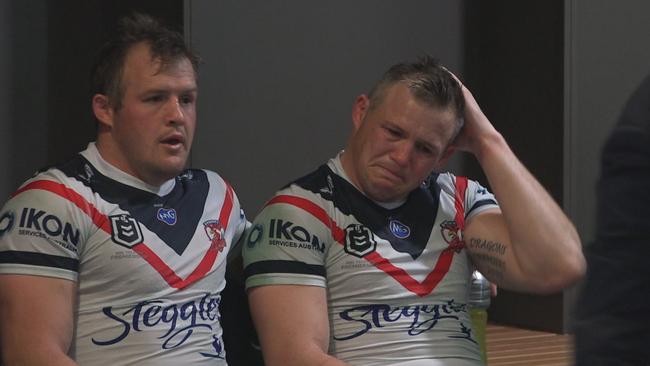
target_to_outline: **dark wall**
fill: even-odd
[[[152,14],[164,19],[167,23],[182,30],[183,2],[168,0],[127,1],[73,0],[59,1],[36,0],[27,2],[17,1],[0,3],[0,19],[4,20],[0,26],[0,77],[6,87],[2,88],[3,97],[0,105],[1,129],[0,142],[2,146],[0,162],[10,174],[0,175],[0,196],[3,200],[37,169],[59,162],[84,148],[88,142],[94,140],[95,125],[90,106],[89,77],[93,54],[113,26],[119,16],[135,10]]]
[[[558,202],[562,205],[563,195],[563,121],[564,12],[562,0],[525,2],[508,0],[496,2],[469,1],[466,10],[466,83],[473,92],[486,115],[506,139],[514,152]],[[536,296],[524,295],[502,290],[494,300],[490,310],[491,320],[538,329],[563,332],[563,305],[562,294],[547,296]],[[479,177],[484,176],[473,158],[466,166],[469,175]]]
[[[47,101],[48,118],[51,127],[48,140],[48,163],[64,155],[71,155],[84,148],[87,142],[93,140],[96,132],[90,104],[89,78],[93,55],[114,27],[119,16],[136,11],[157,16],[172,27],[183,31],[183,5],[181,1],[142,1],[101,1],[68,0],[64,1],[48,1],[48,19],[47,40],[48,44],[47,83],[48,96]],[[71,105],[73,101],[77,104]]]
[[[0,25],[0,59],[3,66],[0,70],[2,81],[0,109],[2,130],[0,141],[3,151],[0,157],[4,174],[0,175],[0,195],[2,202],[26,178],[30,176],[39,167],[45,164],[50,126],[48,122],[47,103],[47,69],[48,51],[47,32],[48,28],[47,1],[21,2],[0,2],[2,21]]]

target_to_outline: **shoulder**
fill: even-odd
[[[84,189],[84,183],[88,183],[92,174],[92,169],[88,162],[79,154],[72,159],[62,164],[42,169],[38,171],[30,178],[23,183],[10,197],[10,201],[19,200],[24,200],[43,199],[47,197],[57,197],[70,199],[74,196],[81,194],[85,194]]]
[[[301,202],[305,200],[315,203],[331,198],[334,181],[341,178],[331,171],[327,166],[324,165],[319,167],[315,170],[299,178],[292,181],[277,191],[266,204],[265,208],[278,203],[290,203],[295,205],[296,202]]]
[[[236,195],[232,186],[229,182],[216,172],[205,169],[185,169],[176,179],[184,186],[190,188],[196,186],[209,187],[211,193],[216,193],[225,194],[229,193],[236,197]]]
[[[280,191],[285,190],[292,187],[314,192],[319,192],[321,188],[326,186],[332,182],[333,176],[337,175],[326,165],[322,165],[305,175],[289,183],[283,187]]]
[[[443,193],[455,199],[457,197],[464,197],[464,204],[466,217],[474,216],[481,212],[494,208],[498,208],[498,203],[494,195],[486,188],[482,186],[479,182],[463,176],[457,176],[451,173],[447,172],[438,174],[435,181],[437,185]]]
[[[268,200],[260,212],[255,219],[256,223],[268,222],[273,219],[280,218],[293,222],[306,224],[316,218],[319,218],[326,214],[325,209],[332,200],[335,183],[340,177],[331,171],[326,165],[322,165],[315,170],[291,182],[276,192],[272,198]]]
[[[214,184],[226,184],[225,180],[217,173],[211,170],[192,168],[188,168],[190,169],[185,169],[182,173],[178,175],[177,179],[184,182],[206,182]]]
[[[214,171],[203,169],[187,169],[177,177],[182,185],[190,187],[195,184],[203,187],[200,191],[207,194],[206,199],[210,197],[216,202],[222,202],[222,207],[232,207],[234,212],[238,212],[242,231],[247,221],[239,199],[234,189],[231,184]],[[207,186],[207,191],[204,190]]]
[[[433,186],[434,184],[439,188],[441,192],[445,193],[445,194],[453,196],[456,190],[456,177],[453,173],[446,172],[442,173],[429,175],[428,180],[429,184]]]

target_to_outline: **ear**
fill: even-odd
[[[95,94],[92,99],[92,106],[93,112],[97,120],[101,123],[108,126],[113,126],[113,120],[114,112],[110,104],[107,96],[102,94]]]
[[[352,118],[354,129],[355,131],[359,129],[368,111],[370,102],[369,98],[365,95],[361,95],[356,98],[352,110]]]

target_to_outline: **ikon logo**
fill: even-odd
[[[288,240],[297,242],[310,243],[312,248],[317,249],[322,252],[324,251],[325,245],[316,235],[311,234],[308,230],[301,226],[297,225],[292,222],[279,219],[271,219],[269,227],[269,238],[273,239]]]
[[[14,220],[14,213],[9,211],[10,212],[6,212],[1,216],[0,217],[0,236],[1,236],[12,229],[13,228]]]
[[[56,216],[48,213],[44,211],[26,207],[22,210],[18,227],[22,229],[20,233],[35,232],[46,233],[50,237],[61,237],[66,242],[76,246],[79,241],[79,230],[73,227],[70,223],[64,222]]]

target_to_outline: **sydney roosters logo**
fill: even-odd
[[[210,250],[217,250],[220,252],[222,252],[226,245],[225,236],[225,230],[223,226],[219,220],[208,220],[203,223],[205,231],[207,235],[211,242]]]
[[[448,220],[444,221],[440,224],[442,237],[449,245],[447,250],[452,250],[458,253],[465,247],[465,243],[462,239],[462,235],[455,220]]]

